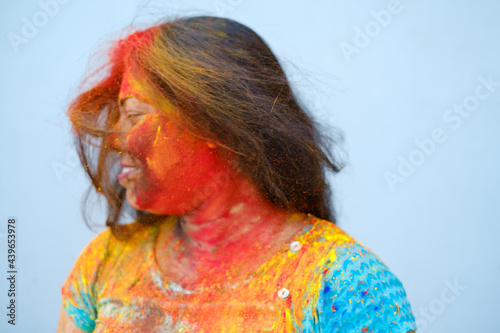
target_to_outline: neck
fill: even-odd
[[[229,175],[225,182],[194,211],[181,217],[181,236],[190,255],[195,257],[200,256],[206,257],[215,253],[237,253],[232,251],[246,250],[258,247],[271,242],[275,234],[282,230],[287,212],[275,207],[262,197],[253,184],[240,174]]]

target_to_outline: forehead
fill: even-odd
[[[124,71],[119,93],[118,100],[119,104],[124,103],[128,98],[133,97],[142,101],[148,102],[149,100],[148,98],[151,94],[147,90],[146,85],[143,80],[142,81],[138,75],[134,74],[130,66],[126,66]]]

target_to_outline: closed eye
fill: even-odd
[[[126,118],[126,119],[130,119],[140,116],[144,115],[144,113],[127,113]]]
[[[119,110],[122,121],[128,123],[129,126],[133,126],[137,123],[142,120],[144,115],[151,113],[154,109],[152,106],[137,99],[133,97],[128,97],[120,102]]]
[[[127,112],[125,116],[125,120],[127,121],[133,126],[139,122],[146,113],[142,112]]]

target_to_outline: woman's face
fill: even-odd
[[[216,150],[214,144],[197,138],[185,130],[176,125],[167,115],[149,104],[136,98],[132,92],[128,92],[121,100],[120,117],[116,129],[124,134],[112,140],[111,146],[120,152],[121,156],[120,160],[122,168],[119,178],[120,184],[126,188],[126,198],[131,206],[139,210],[147,211],[157,214],[180,215],[185,214],[199,206],[211,193],[206,193],[206,187],[216,179],[220,179],[221,172],[227,172],[229,166]]]

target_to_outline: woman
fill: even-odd
[[[97,192],[106,198],[108,206],[107,230],[97,235],[81,254],[62,289],[63,303],[58,332],[408,332],[415,329],[414,319],[402,285],[377,257],[335,226],[324,172],[327,168],[337,173],[341,168],[329,152],[329,145],[294,96],[278,61],[265,43],[250,29],[231,20],[212,17],[193,17],[174,20],[131,35],[120,41],[111,49],[109,67],[96,83],[74,100],[68,112],[76,135],[81,161]],[[128,207],[137,216],[134,223],[124,224],[119,221]]]

